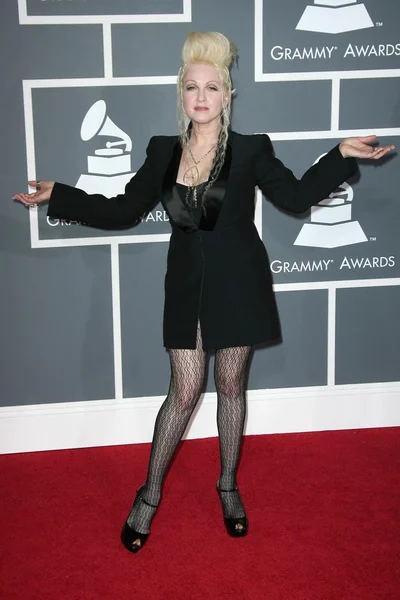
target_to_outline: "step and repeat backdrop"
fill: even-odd
[[[118,194],[143,162],[150,136],[176,134],[176,79],[183,41],[191,30],[218,30],[230,37],[239,48],[239,63],[231,72],[237,93],[233,105],[233,129],[242,133],[269,133],[277,155],[298,177],[346,136],[376,133],[381,144],[400,143],[400,6],[395,0],[179,0],[2,0],[1,123],[7,134],[2,150],[3,197],[1,221],[5,286],[0,297],[5,349],[1,363],[3,390],[1,401],[4,407],[160,396],[168,392],[169,359],[162,345],[163,287],[170,227],[164,208],[158,206],[133,230],[114,232],[91,229],[76,223],[46,218],[46,207],[28,210],[9,200],[15,191],[26,189],[27,178],[51,179],[110,196]],[[301,218],[285,214],[255,192],[257,227],[269,254],[283,329],[283,343],[254,351],[248,389],[254,390],[398,381],[400,352],[400,236],[399,159],[395,154],[379,163],[359,160],[360,172]],[[207,390],[214,391],[211,366]]]

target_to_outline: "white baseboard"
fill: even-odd
[[[156,414],[164,398],[159,396],[119,400],[109,400],[45,404],[29,406],[0,408],[0,454],[138,443],[151,441]],[[324,387],[295,388],[248,391],[248,409],[245,434],[264,434],[400,426],[400,382],[365,384]],[[186,439],[213,437],[217,435],[216,422],[216,394],[206,394],[201,400],[194,414],[185,436]]]

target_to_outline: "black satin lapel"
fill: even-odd
[[[181,147],[177,139],[172,149],[172,155],[164,175],[162,186],[162,192],[164,197],[172,195],[172,189],[175,184],[180,162],[182,151]]]
[[[164,205],[171,221],[184,231],[193,231],[197,228],[183,202],[175,186],[177,176],[182,153],[182,149],[178,140],[174,146],[172,156],[164,176],[162,187]]]
[[[220,179],[224,180],[226,184],[229,177],[232,159],[232,152],[231,145],[229,142],[227,145],[224,163],[222,167],[219,175],[217,179],[217,181]]]
[[[223,207],[226,190],[230,172],[232,157],[232,152],[230,144],[228,143],[226,150],[224,163],[218,176],[217,179],[209,189],[207,193],[205,211],[204,215],[204,211],[198,228],[203,230],[214,230]]]

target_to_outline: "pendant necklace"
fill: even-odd
[[[191,148],[190,143],[187,144],[188,151],[193,162],[194,166],[190,167],[185,173],[183,177],[184,181],[190,181],[187,191],[186,196],[186,201],[189,202],[189,196],[191,193],[192,197],[194,206],[196,209],[198,204],[197,197],[197,184],[199,177],[199,172],[197,166],[200,163],[208,156],[215,147],[216,143],[202,156],[196,161]]]

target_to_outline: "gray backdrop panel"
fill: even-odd
[[[247,133],[257,132],[262,133],[328,130],[330,126],[330,112],[331,90],[330,85],[327,81],[301,82],[257,83],[257,87],[253,89],[253,93],[248,93],[244,86],[242,96],[239,89],[237,101],[234,105],[233,113],[235,126],[240,132]]]
[[[110,249],[105,247],[57,249],[32,251],[23,245],[7,262],[7,267],[12,273],[2,294],[2,313],[7,315],[2,327],[2,338],[5,350],[2,359],[2,400],[5,405],[15,405],[81,401],[114,398],[114,374],[110,268]]]
[[[394,287],[347,289],[337,290],[337,307],[336,326],[337,330],[336,345],[336,384],[348,384],[393,381],[398,381],[400,370],[399,360],[400,348],[400,320],[396,318],[387,318],[393,315],[397,315],[400,302],[400,287]]]
[[[122,341],[123,379],[123,392],[125,397],[164,395],[168,392],[169,372],[169,358],[163,347],[162,334],[162,323],[164,276],[166,268],[167,243],[146,244],[120,246],[121,316]]]
[[[22,79],[53,78],[103,77],[104,73],[102,50],[103,46],[102,31],[101,25],[89,25],[70,26],[64,25],[40,26],[21,26],[18,22],[17,2],[13,0],[3,0],[0,5],[2,50],[0,54],[0,67],[3,79],[4,89],[13,84],[20,88]]]
[[[400,120],[400,83],[398,78],[394,78],[388,79],[382,78],[378,80],[367,79],[343,81],[341,87],[341,94],[340,101],[341,105],[340,122],[340,127],[344,129],[369,129],[373,132],[375,128],[398,127]],[[398,58],[398,63],[400,66],[400,58]]]
[[[310,292],[303,291],[293,292],[279,292],[276,296],[281,319],[283,343],[256,350],[251,367],[249,381],[249,389],[260,389],[325,385],[327,384],[327,293],[324,289]]]
[[[252,50],[248,43],[249,36],[253,36],[253,3],[245,1],[233,2],[229,0],[220,0],[216,3],[211,0],[201,0],[201,2],[192,0],[192,23],[184,23],[149,24],[145,27],[134,24],[130,25],[118,24],[113,26],[116,35],[114,39],[115,61],[115,74],[119,76],[160,75],[171,75],[176,74],[179,68],[183,41],[188,33],[193,30],[204,31],[222,31],[234,41],[239,50],[239,64],[243,64],[243,71],[247,71],[247,76],[254,82],[249,66],[249,61],[253,61]]]

